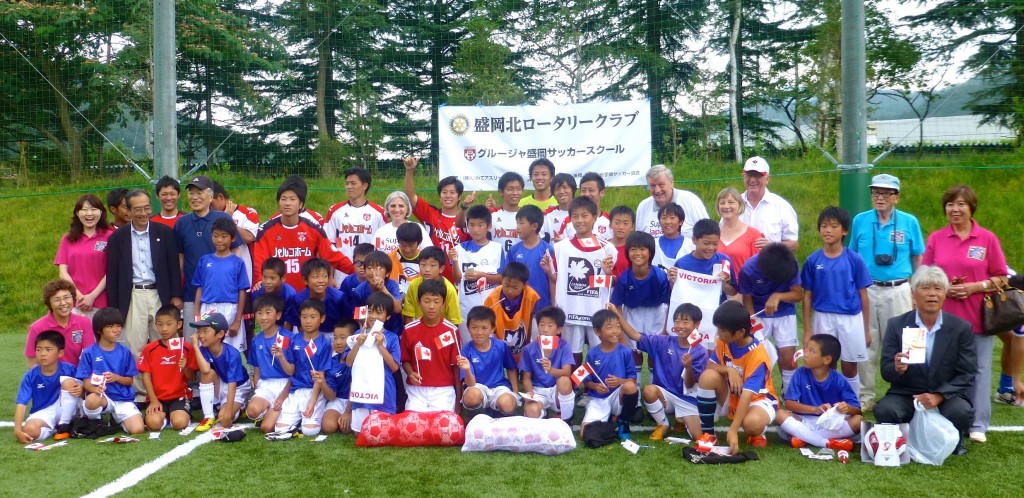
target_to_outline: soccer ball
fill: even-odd
[[[439,445],[446,446],[450,446],[462,444],[465,440],[464,429],[462,422],[456,414],[452,412],[442,412],[437,415],[432,432],[430,436],[432,441]]]
[[[369,446],[381,446],[390,444],[393,439],[394,424],[389,415],[382,412],[373,412],[365,419],[360,432],[365,439]]]
[[[404,445],[423,445],[427,443],[427,433],[429,429],[429,415],[416,412],[406,412],[396,417],[401,419],[400,425],[401,435],[401,440]]]
[[[876,428],[872,427],[865,436],[866,444],[864,444],[868,457],[873,461],[877,452],[880,450],[880,444],[876,432]],[[897,455],[903,455],[906,450],[906,438],[899,429],[896,429],[897,438],[895,443]],[[886,443],[887,446],[892,443]],[[885,450],[889,450],[886,446]]]

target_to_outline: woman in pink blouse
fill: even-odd
[[[718,252],[728,255],[735,266],[734,270],[738,276],[745,262],[759,251],[754,244],[757,239],[765,236],[760,231],[740,221],[740,217],[746,206],[738,190],[732,187],[726,187],[720,191],[717,197],[716,209],[720,217],[721,234],[719,244]]]
[[[53,263],[58,266],[60,278],[72,282],[78,291],[74,309],[75,313],[91,317],[96,309],[107,307],[106,287],[107,241],[112,232],[105,217],[105,208],[101,200],[93,194],[87,194],[80,197],[76,203],[71,220],[69,230],[62,238]]]
[[[991,232],[979,226],[973,218],[977,208],[978,196],[969,186],[961,184],[950,188],[942,195],[942,202],[949,225],[929,235],[921,264],[938,266],[945,271],[951,283],[943,310],[971,322],[978,361],[978,370],[974,384],[968,393],[976,413],[970,431],[970,439],[976,442],[985,442],[985,435],[991,416],[991,377],[994,337],[983,335],[982,310],[984,294],[995,289],[997,280],[1004,280],[1008,272],[1004,255],[998,238]]]

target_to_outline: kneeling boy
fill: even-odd
[[[97,311],[93,318],[93,329],[97,342],[82,352],[81,359],[75,377],[83,380],[85,390],[89,393],[85,399],[84,412],[89,419],[99,419],[103,413],[112,413],[115,422],[121,424],[123,429],[130,434],[141,434],[144,430],[143,418],[135,403],[135,390],[132,385],[134,377],[138,372],[135,360],[129,348],[118,341],[121,335],[124,322],[121,312],[115,308],[104,308]]]
[[[14,431],[16,440],[23,444],[46,439],[60,427],[65,435],[68,432],[66,428],[75,414],[82,391],[82,386],[75,378],[75,368],[70,364],[59,360],[64,353],[65,343],[64,337],[57,331],[45,331],[38,334],[35,339],[36,366],[29,370],[23,378],[17,394],[14,421]],[[24,414],[31,401],[31,409],[27,421]]]
[[[280,328],[278,324],[285,307],[284,301],[278,296],[266,294],[257,298],[254,305],[255,320],[261,331],[253,337],[248,353],[248,363],[253,367],[255,390],[246,410],[247,416],[258,423],[261,430],[265,433],[273,432],[284,402],[290,390],[290,377],[294,372],[294,366],[284,361],[285,350],[289,348],[293,334]]]
[[[332,346],[333,352],[331,362],[331,368],[328,372],[326,380],[325,395],[328,401],[322,422],[322,430],[324,434],[340,433],[347,434],[352,432],[352,407],[349,401],[349,397],[351,382],[351,369],[346,362],[346,352],[348,348],[348,340],[355,332],[359,326],[357,322],[351,319],[343,319],[335,325]]]
[[[418,303],[423,317],[408,322],[400,340],[402,365],[407,375],[406,388],[408,397],[405,410],[423,412],[431,411],[454,411],[457,403],[459,379],[456,359],[459,353],[457,327],[442,316],[446,301],[457,297],[447,291],[446,284],[438,280],[423,281],[418,291]],[[430,360],[416,362],[417,354]],[[425,347],[426,352],[416,350]]]
[[[224,341],[229,325],[223,314],[213,312],[199,321],[191,324],[198,331],[190,336],[200,373],[200,401],[204,417],[195,431],[200,432],[208,431],[218,422],[225,428],[230,428],[238,417],[252,388],[248,373],[243,364],[241,355],[238,350]],[[214,418],[215,410],[219,405],[219,410]]]
[[[161,431],[169,420],[172,429],[181,430],[189,425],[191,415],[190,404],[193,394],[187,383],[195,379],[198,368],[192,346],[178,336],[183,323],[179,310],[173,304],[166,304],[158,310],[155,317],[155,323],[160,339],[152,342],[143,348],[137,362],[137,367],[142,376],[149,402],[145,415],[146,426],[151,431]]]
[[[463,346],[461,355],[457,357],[457,363],[462,372],[462,377],[466,386],[463,397],[463,406],[472,410],[484,408],[497,411],[506,416],[511,415],[518,404],[515,392],[518,392],[518,382],[515,362],[511,352],[504,341],[492,337],[495,327],[496,318],[493,310],[483,306],[474,306],[467,315],[467,322],[472,342]]]
[[[395,374],[399,369],[402,356],[399,336],[384,328],[378,332],[372,332],[367,327],[372,328],[376,322],[386,323],[392,312],[394,302],[392,296],[384,292],[374,292],[367,300],[367,319],[364,327],[360,330],[352,348],[348,351],[345,360],[348,367],[352,369],[353,381],[359,380],[362,373],[356,366],[356,361],[362,347],[372,334],[376,335],[373,341],[383,363],[383,379],[377,382],[383,382],[384,386],[382,403],[351,402],[351,431],[358,432],[361,428],[363,422],[372,411],[381,411],[391,414],[396,413],[397,383]],[[367,357],[372,360],[376,357]]]
[[[637,407],[638,396],[637,383],[637,373],[631,349],[619,343],[622,329],[618,316],[612,311],[604,309],[593,314],[592,325],[601,343],[587,351],[585,363],[590,365],[596,375],[589,375],[584,382],[584,386],[588,391],[589,398],[581,427],[581,438],[588,423],[605,422],[612,416],[618,416],[618,434],[620,439],[628,439],[631,435],[631,430],[627,421],[631,420]]]
[[[284,367],[293,369],[288,396],[282,405],[281,412],[275,427],[278,432],[289,432],[301,429],[302,434],[309,437],[319,434],[327,401],[322,392],[325,381],[325,374],[331,367],[332,344],[329,338],[320,329],[326,317],[324,303],[317,299],[311,298],[302,302],[299,307],[299,319],[301,332],[292,336],[290,346],[285,352],[281,361]]]
[[[523,377],[523,390],[529,397],[524,399],[524,413],[526,417],[540,418],[550,409],[557,407],[560,411],[561,419],[568,422],[572,419],[575,405],[575,394],[569,376],[573,367],[573,360],[570,345],[559,337],[565,322],[565,313],[559,307],[549,306],[540,310],[535,314],[539,336],[536,341],[531,341],[524,349],[518,365]]]

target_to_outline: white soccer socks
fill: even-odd
[[[660,400],[656,400],[652,403],[644,402],[647,410],[658,426],[667,426],[668,424],[667,418],[665,412],[664,406]]]
[[[563,420],[568,421],[572,419],[576,402],[575,391],[570,391],[570,394],[564,394],[558,393],[558,400],[561,418]]]
[[[214,407],[215,388],[213,383],[200,383],[199,387],[201,406],[204,418],[215,418]]]

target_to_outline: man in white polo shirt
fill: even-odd
[[[656,165],[647,172],[646,177],[651,196],[641,201],[637,208],[635,229],[649,234],[656,238],[662,235],[662,231],[658,214],[659,210],[668,203],[673,202],[683,208],[685,216],[680,230],[683,237],[687,239],[692,238],[692,227],[699,219],[710,218],[703,202],[695,193],[674,188],[674,177],[672,171],[664,165]]]
[[[769,165],[764,158],[757,156],[750,158],[744,163],[743,178],[746,191],[741,195],[747,205],[740,216],[741,221],[761,232],[766,236],[755,240],[755,246],[759,249],[772,242],[782,242],[795,253],[798,249],[798,227],[797,216],[791,204],[778,195],[768,191],[767,186],[769,182]]]

